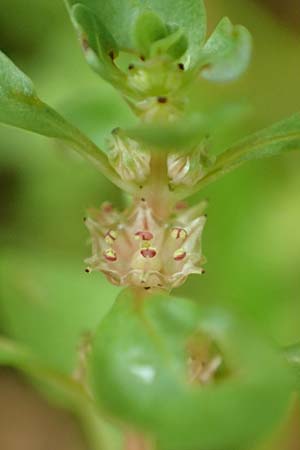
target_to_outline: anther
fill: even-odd
[[[111,248],[104,251],[104,256],[107,261],[111,262],[115,262],[117,259],[116,252],[112,249]]]
[[[112,244],[116,239],[117,237],[117,233],[113,230],[109,230],[105,235],[104,240],[105,238],[105,240],[108,244]]]
[[[157,252],[155,248],[151,247],[145,247],[140,250],[141,255],[145,258],[152,258],[156,256]]]
[[[186,253],[184,249],[180,248],[181,249],[176,250],[173,255],[173,257],[175,261],[179,261],[183,260],[186,256]]]
[[[173,239],[185,239],[187,237],[187,233],[185,229],[178,227],[174,228],[173,228],[171,232],[171,235]]]
[[[139,231],[135,233],[135,237],[136,239],[140,239],[144,241],[149,241],[153,239],[153,234],[149,231]]]

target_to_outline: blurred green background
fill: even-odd
[[[80,334],[95,327],[112,303],[118,291],[99,274],[85,275],[83,259],[89,256],[88,236],[82,221],[87,207],[96,207],[107,199],[120,206],[124,201],[120,192],[102,177],[93,167],[56,143],[18,130],[0,127],[0,328],[2,333],[24,343],[47,362],[63,372],[70,372],[76,366],[76,350]],[[280,345],[287,345],[300,339],[300,154],[296,152],[269,160],[254,162],[221,180],[197,196],[209,198],[208,220],[203,245],[208,260],[205,277],[193,277],[179,290],[180,294],[195,298],[201,303],[223,305],[248,318]],[[62,0],[0,0],[0,48],[33,79],[41,97],[57,109],[104,147],[107,134],[116,126],[126,124],[133,119],[124,103],[110,87],[90,71],[82,56]],[[253,33],[254,51],[250,70],[236,83],[217,86],[202,82],[199,88],[199,105],[224,98],[244,101],[251,106],[251,113],[226,136],[226,143],[300,110],[300,5],[298,0],[281,1],[271,0],[211,0],[206,2],[210,31],[222,16],[228,15],[234,23],[242,23]],[[299,448],[289,445],[288,450]]]

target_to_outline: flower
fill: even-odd
[[[132,286],[141,287],[147,290],[155,288],[169,290],[182,284],[190,274],[195,273],[200,274],[205,273],[201,266],[205,261],[201,251],[201,235],[207,218],[203,213],[203,204],[189,209],[183,208],[181,204],[174,208],[168,222],[163,222],[155,215],[145,199],[142,199],[122,213],[113,208],[111,204],[106,203],[101,206],[100,210],[92,210],[86,221],[86,225],[91,235],[93,255],[86,261],[89,266],[88,271],[98,271],[103,272],[111,283],[120,286]]]
[[[132,181],[136,183],[144,182],[150,174],[150,163],[151,157],[150,152],[142,148],[138,142],[127,137],[123,131],[120,128],[113,130],[111,138],[109,142],[109,153],[108,155],[110,163],[123,181]]]

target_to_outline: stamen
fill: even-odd
[[[150,231],[139,231],[135,233],[135,237],[136,239],[140,239],[144,241],[148,241],[152,240],[154,236],[153,235]]]
[[[187,231],[185,229],[178,227],[174,228],[173,228],[171,232],[171,235],[173,239],[185,239],[187,236]]]
[[[114,250],[110,248],[110,249],[105,250],[104,252],[104,256],[107,261],[111,262],[115,262],[117,260],[117,256],[115,251]]]
[[[183,260],[186,256],[186,253],[184,249],[180,248],[181,249],[176,250],[173,255],[173,257],[175,261],[179,261]]]
[[[155,248],[151,247],[145,247],[140,250],[141,255],[145,258],[152,258],[156,256],[157,252]]]
[[[116,239],[117,237],[117,233],[113,230],[109,230],[105,235],[105,240],[108,244],[112,244]]]

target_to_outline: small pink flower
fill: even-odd
[[[204,273],[201,265],[204,261],[201,250],[201,236],[207,218],[203,214],[203,204],[198,207],[179,209],[175,208],[168,223],[159,220],[145,201],[142,201],[121,213],[105,204],[98,211],[92,210],[86,221],[86,225],[91,235],[93,256],[87,260],[90,270],[103,272],[111,283],[121,286],[136,286],[146,288],[161,288],[169,290],[182,284],[190,274],[195,273],[200,274]]]

